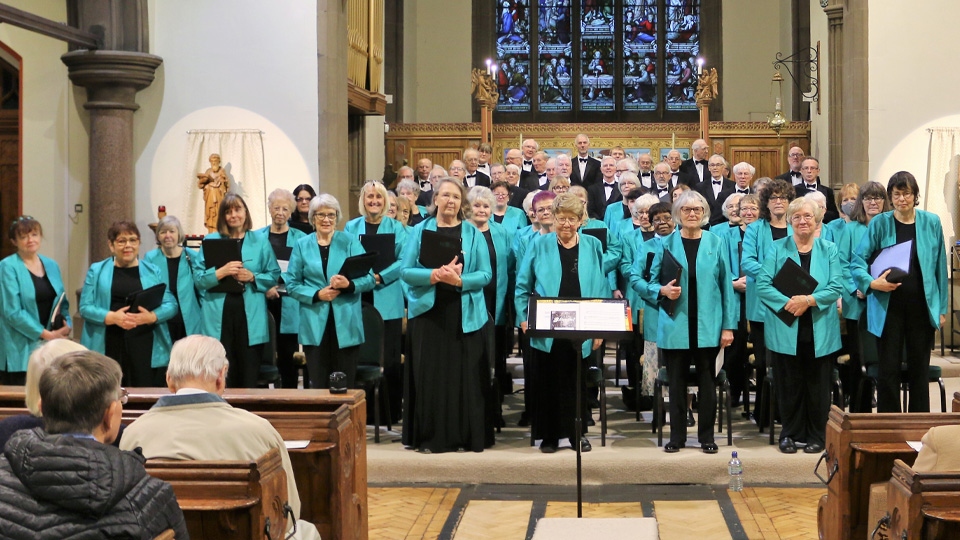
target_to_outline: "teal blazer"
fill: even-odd
[[[144,256],[143,260],[155,266],[160,272],[162,281],[171,289],[175,286],[177,293],[176,299],[182,317],[187,335],[203,334],[203,324],[197,288],[194,281],[196,273],[203,270],[199,263],[199,258],[197,252],[184,246],[178,265],[177,284],[171,284],[166,258],[161,249],[157,248],[149,252]]]
[[[510,246],[510,234],[502,225],[490,220],[488,223],[493,241],[496,254],[496,260],[490,262],[496,265],[496,313],[494,314],[495,324],[499,326],[506,324],[505,300],[509,283],[514,281],[515,268],[516,264]]]
[[[632,221],[632,216],[625,218],[623,216],[623,210],[624,206],[622,201],[617,201],[619,202],[607,206],[604,215],[603,221],[607,226],[607,228],[619,234],[620,224],[625,221]]]
[[[265,292],[277,284],[280,274],[280,269],[272,249],[266,237],[253,231],[247,231],[243,240],[241,252],[244,267],[254,274],[255,280],[244,287],[243,298],[250,346],[266,343],[270,340]],[[201,269],[195,277],[198,288],[202,290],[201,309],[206,335],[219,339],[221,334],[224,301],[226,293],[209,291],[219,283],[215,274],[216,268],[205,268],[203,250],[199,254]],[[211,239],[221,238],[220,233],[211,233],[205,237]]]
[[[819,282],[812,295],[816,303],[812,310],[815,357],[823,357],[841,349],[839,318],[836,305],[842,290],[842,271],[836,245],[821,238],[816,238],[811,252],[810,275]],[[772,250],[767,254],[756,283],[759,296],[765,308],[764,335],[767,348],[780,354],[797,355],[797,338],[799,322],[795,320],[789,327],[776,316],[776,312],[784,306],[789,299],[774,287],[772,281],[788,257],[799,265],[799,255],[793,235],[775,242]]]
[[[722,330],[737,330],[739,313],[735,309],[734,294],[727,256],[726,240],[709,231],[703,231],[696,262],[697,284],[697,348],[718,347]],[[688,315],[688,295],[682,292],[677,300],[673,318],[661,309],[658,317],[657,340],[658,347],[665,349],[689,349]],[[682,291],[688,286],[689,271],[679,230],[661,239],[662,248],[671,252],[683,269],[679,285]],[[664,250],[657,250],[652,262],[649,282],[646,282],[645,298],[656,301],[660,293],[659,277]]]
[[[607,229],[607,248],[603,255],[603,270],[607,277],[608,285],[611,293],[617,289],[616,270],[620,261],[622,250],[617,231],[608,227],[604,222],[591,217],[581,228],[580,230],[602,228]]]
[[[858,284],[854,277],[851,269],[854,252],[867,231],[867,226],[857,221],[851,221],[844,224],[837,237],[836,242],[840,258],[843,282],[841,297],[842,301],[842,315],[844,319],[858,321],[866,308],[866,300],[857,297]],[[834,220],[831,224],[841,220]]]
[[[915,211],[916,233],[916,248],[922,272],[923,289],[929,316],[929,321],[933,328],[940,329],[939,315],[947,315],[949,307],[946,255],[941,222],[937,215],[918,209]],[[852,272],[859,288],[867,297],[868,330],[878,337],[882,334],[889,305],[890,293],[870,289],[871,278],[866,262],[876,251],[894,245],[896,241],[896,236],[893,212],[886,212],[878,215],[871,220],[866,232],[854,252],[852,259]]]
[[[633,261],[633,267],[629,277],[629,289],[635,293],[643,302],[644,315],[643,328],[644,341],[656,342],[659,323],[659,289],[655,295],[648,294],[648,281],[644,276],[647,266],[648,253],[656,255],[662,251],[662,237],[655,236],[649,240],[637,245],[637,253]],[[659,278],[652,275],[649,281],[658,282]]]
[[[297,334],[299,331],[299,302],[288,295],[281,295],[281,309],[280,334]],[[296,242],[308,234],[293,227],[289,227],[286,240],[286,246],[292,248],[296,245]],[[262,235],[269,245],[269,237],[270,225],[252,232]],[[286,284],[286,275],[281,271],[281,276]]]
[[[34,285],[29,271],[18,254],[14,253],[0,261],[0,324],[0,370],[11,372],[25,372],[30,354],[34,348],[40,344],[40,335],[44,329],[49,329],[49,321],[40,322]],[[59,267],[53,259],[40,255],[40,259],[50,283],[58,297],[65,291]],[[60,312],[66,324],[70,326],[69,303],[67,295],[62,302]]]
[[[316,232],[301,238],[293,248],[285,280],[289,294],[299,302],[299,344],[307,346],[320,346],[332,305],[338,341],[340,348],[355,346],[364,342],[361,301],[361,293],[373,290],[375,282],[372,271],[362,277],[352,280],[355,290],[351,293],[341,292],[331,303],[315,299],[318,291],[329,285],[330,278],[338,274],[346,258],[366,253],[357,236],[336,230],[331,241],[327,267],[328,272],[324,272]]]
[[[104,322],[110,308],[114,261],[111,257],[91,265],[87,273],[80,300],[79,311],[84,320],[81,339],[81,344],[91,350],[105,354],[105,344],[106,326]],[[153,329],[153,343],[151,359],[151,367],[156,368],[167,366],[169,362],[170,351],[172,344],[166,322],[175,316],[177,309],[177,303],[168,286],[165,290],[161,306],[154,312],[158,320]],[[140,261],[138,265],[142,289],[146,289],[164,282],[159,269],[149,262]]]
[[[511,249],[514,259],[518,263],[524,259],[529,243],[532,239],[540,236],[539,230],[534,230],[532,224],[518,230],[513,237]]]
[[[727,250],[727,258],[730,269],[731,278],[731,283],[739,279],[741,270],[740,251],[739,244],[743,241],[741,239],[739,226],[734,226],[722,227],[723,224],[715,225],[716,233],[726,240]],[[735,309],[739,319],[741,304],[744,300],[744,293],[740,293],[734,290],[735,305]]]
[[[848,222],[842,218],[832,220],[831,222],[823,224],[823,229],[829,229],[832,238],[825,238],[835,243],[837,243],[842,232]]]
[[[628,301],[630,305],[632,320],[635,325],[639,322],[639,312],[644,309],[644,301],[633,287],[628,285],[632,282],[631,276],[635,270],[635,264],[637,260],[637,255],[644,243],[642,233],[642,229],[632,229],[627,231],[625,227],[621,229],[620,242],[622,253],[619,263],[619,269],[620,273],[625,279],[628,284],[624,292],[624,296]]]
[[[478,330],[489,320],[482,288],[489,283],[492,275],[487,245],[481,233],[469,222],[463,220],[461,234],[464,264],[461,276],[462,282],[461,290],[462,330],[466,334]],[[437,222],[435,217],[431,217],[415,226],[404,249],[401,278],[407,284],[408,318],[412,319],[430,310],[434,306],[436,285],[430,283],[430,276],[433,269],[423,267],[419,261],[422,230],[437,230]]]
[[[503,220],[500,224],[505,230],[511,240],[515,236],[516,232],[530,225],[524,211],[518,208],[511,206],[507,206],[507,207]],[[492,218],[490,221],[495,222]]]
[[[556,233],[550,233],[537,238],[531,243],[523,261],[518,266],[515,304],[518,326],[527,319],[529,298],[533,293],[545,297],[558,297],[561,278],[559,246]],[[579,234],[578,270],[581,298],[610,298],[610,292],[601,268],[603,255],[601,241],[587,235]],[[530,338],[530,346],[542,351],[550,353],[554,338]],[[592,352],[592,344],[589,340],[583,343],[582,355],[585,359]]]
[[[743,253],[741,263],[741,269],[747,277],[746,284],[747,284],[746,299],[747,305],[746,310],[747,320],[763,323],[766,315],[756,290],[756,278],[759,274],[765,257],[772,247],[773,241],[769,220],[760,219],[747,226],[743,242]],[[787,223],[787,237],[792,236],[792,228]]]
[[[396,261],[380,272],[381,284],[377,284],[373,289],[374,305],[384,320],[391,320],[402,319],[404,315],[404,297],[400,279],[400,275],[402,267],[402,252],[404,243],[408,234],[406,228],[397,221],[388,217],[384,217],[378,229],[378,234],[395,234],[395,255]],[[358,237],[365,233],[365,222],[363,217],[358,217],[348,222],[343,230]]]

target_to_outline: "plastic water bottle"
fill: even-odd
[[[729,481],[729,491],[740,492],[743,488],[743,468],[736,451],[733,451],[731,460],[728,464],[728,470],[730,478]]]

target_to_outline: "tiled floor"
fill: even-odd
[[[816,539],[816,520],[817,502],[826,490],[817,488],[772,487],[745,488],[741,493],[730,493],[720,486],[666,485],[641,486],[584,486],[583,518],[658,517],[660,540],[764,539]],[[577,517],[576,491],[574,487],[499,485],[475,485],[471,486],[396,487],[369,487],[369,539],[374,540],[412,539],[497,540],[530,539],[540,517]]]

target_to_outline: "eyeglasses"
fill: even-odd
[[[796,215],[796,214],[791,217],[791,221],[796,222],[811,222],[815,221],[815,217],[811,215]]]
[[[655,225],[666,224],[671,224],[672,222],[672,218],[655,218],[650,222]]]
[[[702,214],[704,210],[702,207],[681,207],[680,212],[684,214]]]
[[[579,218],[569,217],[559,217],[555,219],[555,221],[560,224],[573,224],[581,222]]]
[[[545,207],[541,208],[536,208],[535,211],[536,214],[548,214],[552,213],[552,208],[550,207]]]
[[[773,195],[769,197],[769,201],[773,202],[774,201],[788,201],[788,198],[785,196],[777,195]]]
[[[285,206],[273,206],[275,207],[271,207],[270,211],[276,213],[290,213],[290,209]]]
[[[884,200],[883,197],[866,197],[862,199],[864,203],[871,203],[878,204],[882,202]]]
[[[13,220],[11,225],[15,225],[20,222],[25,221],[31,221],[36,219],[31,216],[27,215],[23,215],[18,217]]]
[[[745,211],[751,211],[756,212],[760,209],[756,206],[742,206],[738,209],[741,213]]]
[[[914,194],[911,192],[895,192],[891,194],[891,199],[895,200],[898,199],[908,200],[914,197]]]
[[[334,221],[338,218],[336,213],[316,213],[313,218],[317,221]]]
[[[804,154],[802,153],[791,153],[787,155],[790,157],[796,158],[799,157],[804,157]]]
[[[129,394],[127,390],[121,386],[120,391],[120,395],[118,399],[122,405],[126,405],[128,402],[129,398]]]
[[[136,237],[126,237],[122,238],[116,238],[113,243],[118,246],[135,245],[140,243],[140,239]]]
[[[310,197],[299,197],[295,199],[298,203],[309,202],[313,199]]]

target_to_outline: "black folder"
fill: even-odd
[[[162,283],[130,294],[126,297],[126,303],[129,308],[129,313],[137,313],[141,307],[147,311],[154,311],[159,308],[162,303],[163,297],[166,290],[166,284]]]
[[[772,283],[777,290],[789,298],[798,295],[811,295],[815,290],[818,285],[818,281],[792,259],[788,257],[784,264],[774,277]],[[781,307],[776,314],[786,325],[792,325],[796,317]]]
[[[682,271],[682,267],[673,255],[664,247],[659,280],[661,285],[666,285],[671,281],[676,280],[675,286],[679,286]],[[663,296],[658,300],[661,306],[669,316],[673,317],[677,301]]]
[[[911,268],[913,240],[909,240],[884,248],[876,252],[868,261],[870,265],[869,272],[872,277],[876,279],[886,271],[891,270],[886,279],[889,283],[900,283],[909,275]]]
[[[580,232],[594,237],[600,240],[602,247],[602,251],[606,254],[607,248],[607,236],[608,230],[604,228],[582,228]]]
[[[419,261],[421,265],[427,268],[438,268],[449,263],[460,256],[462,251],[462,239],[458,236],[450,236],[426,229],[422,231]]]
[[[51,312],[48,326],[50,330],[59,330],[66,324],[64,318],[61,313],[62,304],[66,299],[66,293],[62,292],[58,297]]]
[[[391,233],[382,234],[360,235],[360,241],[367,253],[376,253],[377,257],[373,265],[373,271],[378,274],[396,261],[395,252],[395,234]]]
[[[377,258],[377,253],[365,253],[363,254],[349,257],[345,259],[340,269],[339,274],[350,280],[353,280],[364,276],[368,274]]]
[[[230,238],[218,238],[214,239],[203,239],[202,248],[206,268],[219,268],[233,261],[242,261],[241,240]],[[210,292],[235,293],[240,293],[244,292],[244,286],[232,276],[228,276],[219,281],[218,285],[211,288]]]

